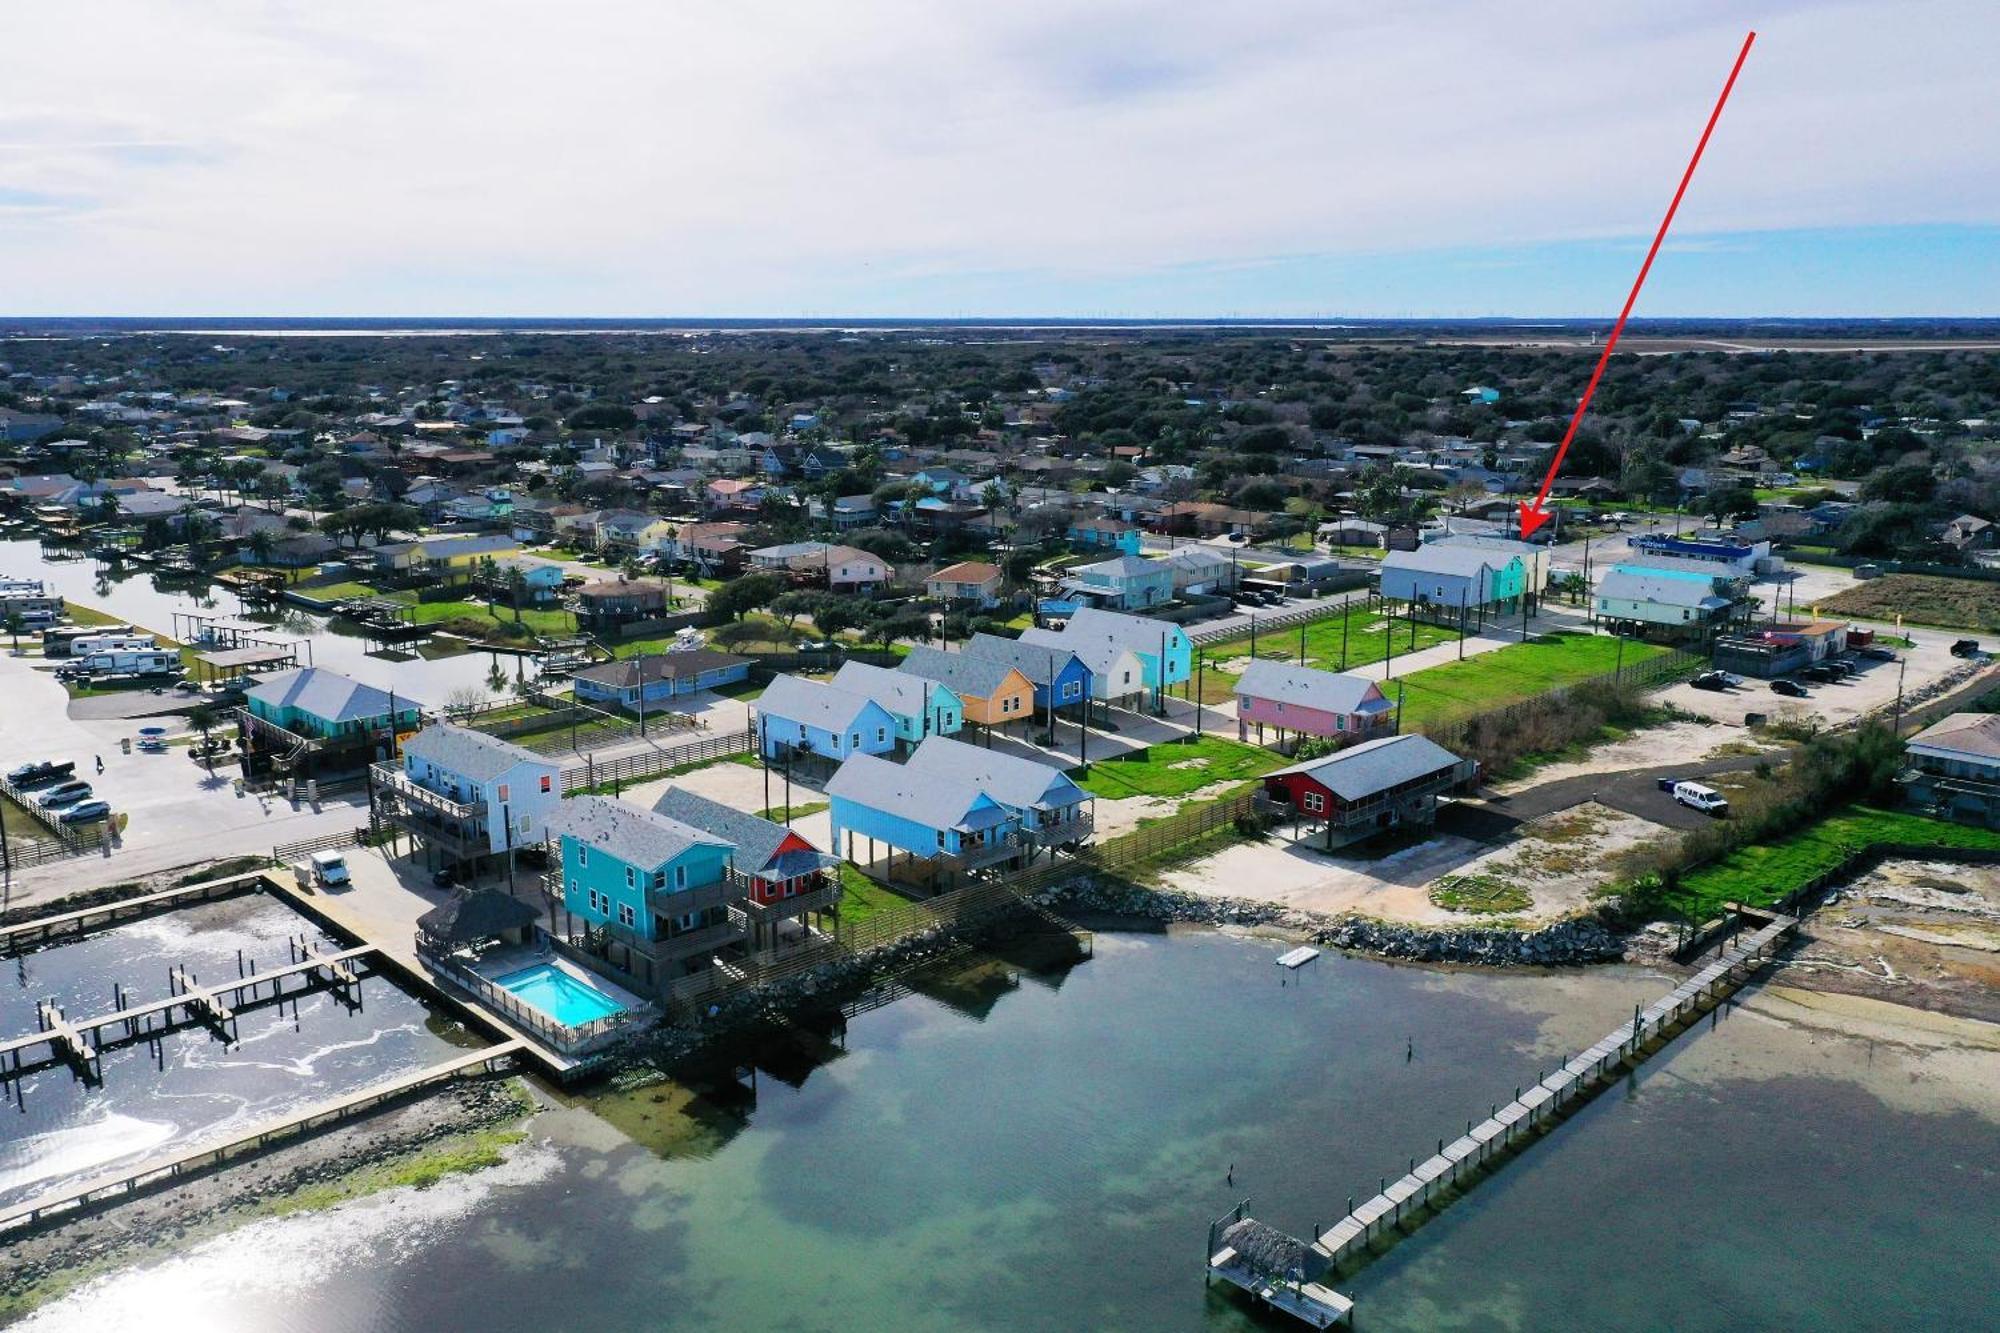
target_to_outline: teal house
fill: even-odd
[[[253,716],[291,733],[321,740],[359,738],[386,731],[393,714],[398,732],[417,729],[420,719],[420,706],[408,696],[396,696],[325,669],[311,667],[268,675],[246,693],[244,708]]]
[[[961,698],[947,685],[893,669],[851,661],[844,663],[831,682],[835,688],[872,700],[893,718],[897,740],[913,747],[931,735],[951,735],[962,729],[965,713]]]
[[[549,821],[549,833],[559,841],[563,904],[576,922],[604,932],[625,948],[620,961],[633,975],[655,983],[682,974],[691,960],[703,965],[715,954],[741,945],[743,926],[732,923],[729,909],[745,892],[733,871],[734,845],[726,839],[634,804],[601,796],[579,796],[565,801]]]

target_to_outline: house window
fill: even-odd
[[[544,775],[539,778],[539,788],[541,793],[546,794],[552,792],[552,776]]]
[[[862,743],[862,733],[851,733],[850,740],[850,749],[858,749]]]
[[[1326,804],[1324,796],[1317,792],[1308,792],[1303,795],[1303,807],[1309,812],[1324,812]]]
[[[530,831],[531,823],[531,816],[524,814],[519,817],[517,828],[517,832],[524,835]]]
[[[509,785],[504,783],[497,786],[497,797],[498,801],[504,804],[510,800]]]
[[[636,887],[636,871],[631,867],[626,867],[624,872],[626,885],[629,888]]]
[[[1335,720],[1336,730],[1343,731],[1347,729],[1347,715],[1336,715]]]
[[[936,833],[937,845],[940,850],[945,849],[947,842],[947,835],[943,830]]]
[[[588,846],[580,843],[577,846],[578,867],[587,867],[588,863]]]
[[[878,744],[884,744],[887,740],[887,729],[878,727],[876,734],[876,740]],[[859,736],[857,735],[855,744],[859,745]]]
[[[687,888],[687,868],[683,865],[675,865],[674,870],[674,882],[676,890]]]
[[[621,924],[630,927],[635,926],[636,916],[633,907],[627,904],[619,904],[618,909],[618,918]]]

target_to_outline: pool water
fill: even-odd
[[[610,996],[552,964],[536,965],[495,978],[495,983],[564,1026],[575,1027],[622,1012],[625,1007]]]

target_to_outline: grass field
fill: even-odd
[[[1714,915],[1726,900],[1764,906],[1777,901],[1869,846],[1890,843],[1950,850],[1955,849],[2000,850],[2000,832],[1906,813],[1855,805],[1772,844],[1739,848],[1714,863],[1686,874],[1672,901],[1699,920]]]
[[[1217,782],[1253,779],[1286,763],[1283,755],[1209,734],[1159,745],[1069,771],[1088,790],[1108,800],[1140,795],[1174,800]]]
[[[790,808],[790,815],[793,821],[830,809],[830,802],[822,801],[799,800],[793,802]],[[783,822],[786,815],[786,808],[782,803],[757,812],[759,817],[771,822]]]
[[[855,925],[885,910],[907,905],[911,901],[871,879],[850,863],[844,861],[838,866],[843,892],[838,915],[844,925]]]
[[[1959,629],[2000,631],[2000,582],[1909,574],[1891,574],[1866,582],[1817,603],[1820,612],[1883,621],[1893,621],[1900,615],[1905,622]]]
[[[1393,701],[1401,690],[1403,731],[1414,730],[1426,722],[1459,717],[1476,711],[1504,706],[1585,680],[1611,674],[1620,662],[1619,640],[1611,637],[1571,633],[1557,633],[1418,672],[1384,685],[1384,691]],[[1626,640],[1622,652],[1622,665],[1629,667],[1669,652],[1666,647]]]
[[[1304,627],[1305,664],[1334,672],[1350,666],[1381,661],[1392,629],[1391,621],[1381,612],[1362,602],[1349,607],[1346,613],[1307,623]],[[1395,656],[1457,639],[1457,630],[1418,620],[1414,625],[1400,617],[1393,622],[1393,650]],[[1278,657],[1298,662],[1302,627],[1292,626],[1258,631],[1255,654],[1261,657]],[[1210,663],[1251,655],[1251,639],[1247,632],[1243,636],[1202,648],[1203,655]]]

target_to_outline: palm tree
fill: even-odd
[[[20,656],[19,639],[19,634],[25,623],[24,618],[18,611],[8,611],[4,617],[4,627],[12,638],[12,651],[15,656]]]
[[[246,541],[246,545],[259,565],[269,565],[275,544],[275,540],[269,530],[264,528],[257,528],[250,533]]]
[[[522,622],[522,602],[526,595],[526,581],[524,573],[518,566],[510,565],[507,571],[506,579],[510,600],[513,606],[514,620],[517,626]]]
[[[210,729],[220,720],[219,712],[213,704],[201,703],[192,708],[187,715],[190,724],[198,730],[202,737],[204,762],[209,772],[213,773],[213,758],[209,748]]]

